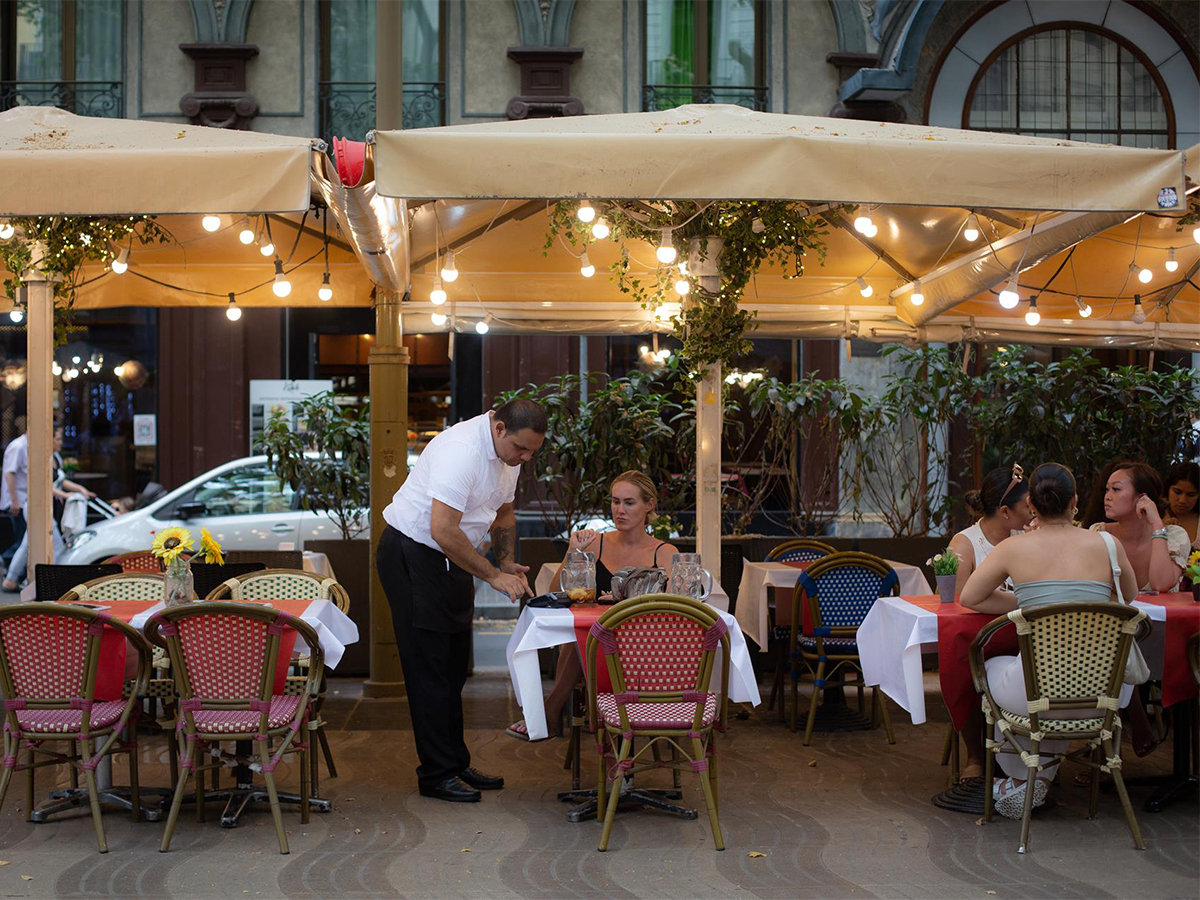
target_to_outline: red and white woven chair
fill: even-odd
[[[603,614],[590,631],[586,647],[590,725],[598,740],[597,816],[605,816],[599,851],[607,849],[624,776],[653,768],[694,771],[701,781],[716,850],[725,849],[718,819],[718,794],[714,733],[725,730],[730,662],[730,642],[725,624],[714,609],[687,597],[656,593],[622,601]],[[596,673],[600,664],[606,665],[614,693],[599,693]],[[722,658],[720,691],[709,690],[718,653]],[[670,749],[670,759],[661,758],[663,748]]]
[[[163,573],[163,562],[150,550],[141,550],[117,555],[104,560],[104,564],[114,564],[120,565],[124,573],[138,572],[151,573]]]
[[[0,776],[0,807],[16,770],[27,771],[25,808],[29,817],[34,809],[34,769],[64,763],[72,765],[72,780],[77,783],[78,771],[84,772],[99,851],[107,852],[94,771],[106,755],[128,752],[133,820],[140,820],[136,733],[139,698],[145,693],[149,672],[150,648],[141,635],[128,624],[92,610],[55,604],[25,604],[0,607],[0,694],[4,705],[3,770]],[[138,677],[126,699],[95,700],[97,690],[121,698],[123,667],[115,671],[111,684],[97,685],[102,653],[116,653],[127,641],[138,655]],[[52,752],[44,744],[69,742],[67,753]],[[128,725],[131,742],[119,740]],[[18,759],[21,748],[26,750],[24,765]],[[104,739],[97,749],[93,744],[96,739]]]
[[[185,739],[179,762],[181,769],[160,850],[168,851],[190,772],[195,773],[198,817],[202,816],[204,797],[204,771],[220,769],[222,762],[200,765],[208,745],[225,741],[253,741],[267,789],[281,854],[289,852],[273,773],[285,753],[299,753],[301,823],[309,822],[308,744],[303,740],[322,669],[322,653],[316,630],[298,618],[272,608],[214,602],[165,609],[154,615],[145,626],[146,637],[155,645],[168,649],[178,695],[176,731]],[[308,644],[313,661],[302,694],[276,692],[276,675],[284,630],[292,629]]]

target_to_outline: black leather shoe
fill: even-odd
[[[480,792],[470,787],[456,776],[451,776],[440,782],[429,786],[419,785],[419,793],[423,796],[453,802],[478,802],[482,799]]]
[[[504,785],[504,781],[503,777],[486,775],[473,768],[466,768],[458,777],[468,785],[479,790],[490,790],[501,789]]]

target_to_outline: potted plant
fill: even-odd
[[[927,561],[927,565],[931,566],[936,579],[938,592],[943,603],[954,603],[956,594],[956,580],[959,563],[959,558],[954,551],[948,547]]]

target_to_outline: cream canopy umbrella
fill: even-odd
[[[0,216],[93,216],[185,213],[234,214],[298,211],[308,207],[310,198],[310,162],[315,143],[307,139],[131,120],[79,117],[55,108],[19,107],[0,114],[0,182],[6,186],[0,198]],[[40,253],[35,247],[34,264],[23,276],[28,292],[27,330],[30,548],[30,565],[51,561],[51,489],[53,285],[39,269]]]

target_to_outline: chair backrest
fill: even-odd
[[[223,565],[199,563],[192,563],[190,567],[193,575],[194,587],[197,597],[206,598],[220,585],[226,580],[253,572],[265,570],[266,566],[262,562],[234,563],[227,562]]]
[[[820,541],[811,539],[795,539],[786,541],[778,545],[768,552],[765,558],[766,562],[795,562],[816,560],[837,552],[832,546]]]
[[[122,574],[121,566],[113,564],[83,565],[35,564],[34,571],[36,597],[37,601],[56,601],[68,591],[76,586],[105,576]]]
[[[117,555],[105,560],[103,563],[119,565],[124,573],[139,572],[160,573],[164,570],[162,562],[151,550],[143,550]]]
[[[302,570],[286,569],[266,569],[227,579],[211,591],[205,599],[241,601],[251,600],[324,599],[331,600],[344,612],[348,612],[349,602],[347,593],[334,579]]]
[[[142,636],[126,623],[90,609],[53,604],[16,604],[0,607],[0,694],[5,701],[6,732],[19,728],[15,715],[16,709],[82,709],[85,730],[94,694],[105,627],[114,629],[134,646],[139,655],[138,688],[133,691],[129,703],[135,702],[148,677],[149,648]]]
[[[74,586],[63,593],[60,599],[67,601],[75,601],[97,603],[106,603],[114,601],[158,601],[164,599],[164,574],[142,573],[122,573],[100,577]]]
[[[267,568],[283,568],[301,570],[303,565],[303,553],[299,550],[268,550],[266,551],[231,551],[226,554],[226,561],[232,563],[243,563],[258,562]]]
[[[839,633],[828,629],[854,630],[861,624],[878,598],[898,592],[898,576],[886,561],[870,554],[858,552],[841,552],[831,554],[816,561],[801,573],[796,585],[793,601],[794,621],[798,619],[800,597],[806,595],[815,635],[820,636]]]

